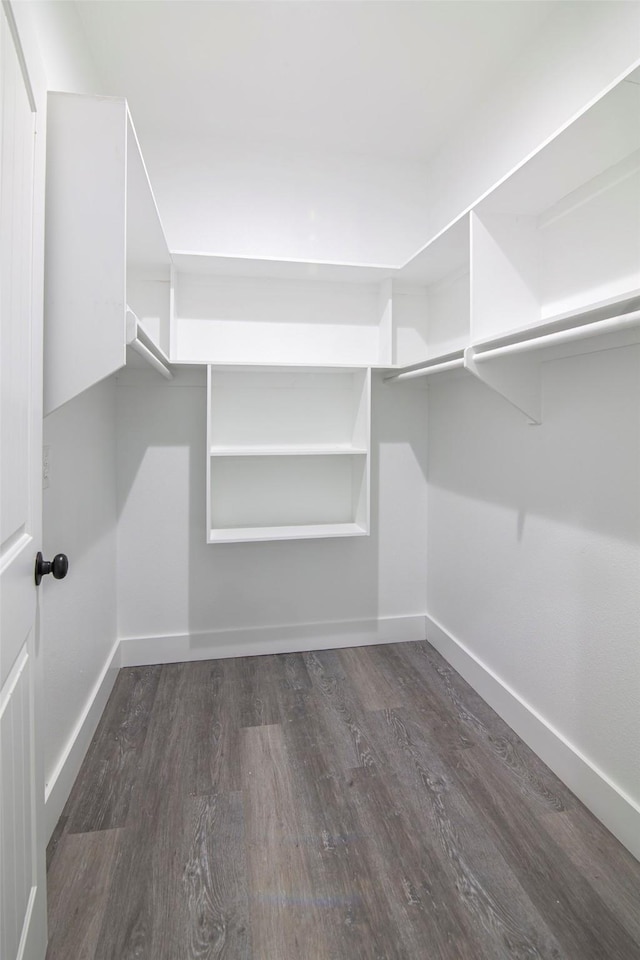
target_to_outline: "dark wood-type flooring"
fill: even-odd
[[[123,669],[49,848],[49,960],[527,960],[640,960],[640,864],[624,849],[426,642],[320,652]]]

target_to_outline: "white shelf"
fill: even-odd
[[[637,294],[640,283],[640,85],[621,82],[488,195],[471,214],[471,255],[473,282],[471,290],[471,340],[480,341],[554,323],[565,317],[620,303]]]
[[[640,342],[640,121],[640,85],[622,82],[495,188],[487,197],[422,250],[403,273],[430,282],[422,294],[414,294],[415,314],[422,295],[424,358],[417,357],[415,336],[410,363],[386,378],[393,382],[466,370],[523,412],[532,423],[541,423],[541,362]],[[450,290],[441,287],[443,270],[457,263],[467,240],[468,244],[468,289],[464,291],[464,266],[447,280]],[[399,331],[401,297],[394,297],[394,328]],[[397,359],[406,360],[407,351],[398,351]]]
[[[210,451],[210,457],[249,457],[272,456],[324,456],[347,455],[366,456],[368,452],[366,448],[358,448],[348,445],[327,445],[304,446],[298,445],[274,446],[266,445],[232,446],[211,446]]]
[[[172,290],[172,361],[183,363],[322,366],[338,365],[368,367],[392,363],[390,316],[386,283],[290,278],[284,279],[277,273],[273,277],[219,276],[195,271],[178,256]]]
[[[125,99],[59,93],[48,94],[45,316],[45,415],[127,364],[126,311],[129,304],[143,323],[150,338],[166,353],[169,346],[169,301],[171,261],[159,215]]]
[[[532,216],[538,217],[569,195],[607,170],[613,168],[640,148],[640,85],[623,80],[496,187],[477,207],[479,212]]]
[[[304,539],[334,538],[368,536],[368,530],[356,523],[336,523],[334,524],[321,524],[262,527],[214,528],[210,530],[208,540],[209,544],[222,543],[238,543]]]
[[[369,518],[370,370],[268,370],[224,369],[208,367],[208,391],[207,526],[209,543],[364,535],[368,534]]]

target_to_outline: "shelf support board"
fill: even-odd
[[[475,347],[471,346],[464,350],[464,368],[484,384],[500,395],[527,417],[530,424],[537,425],[542,422],[541,378],[539,361],[519,357],[503,357],[495,360],[487,359],[478,364],[477,359],[478,354]]]

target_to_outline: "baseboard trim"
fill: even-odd
[[[114,685],[120,666],[120,641],[117,639],[95,684],[54,771],[45,785],[45,823],[47,842],[52,835],[71,790]]]
[[[256,627],[167,636],[122,638],[120,651],[121,667],[129,666],[282,653],[421,640],[425,639],[425,616],[402,616],[397,617],[288,625],[276,627]]]
[[[640,807],[529,704],[525,701],[473,653],[432,618],[426,616],[427,639],[433,646],[534,751],[636,858],[640,859]]]

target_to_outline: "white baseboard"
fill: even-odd
[[[521,738],[555,773],[636,858],[640,859],[640,807],[532,707],[525,701],[467,648],[430,617],[426,617],[428,641],[509,725]]]
[[[425,638],[425,616],[402,616],[397,617],[265,627],[223,630],[209,632],[168,636],[125,638],[121,639],[121,667],[129,666],[271,654],[421,640]]]
[[[114,645],[87,701],[54,771],[45,785],[45,824],[47,841],[51,837],[71,790],[114,685],[120,666],[120,643],[118,639]]]

